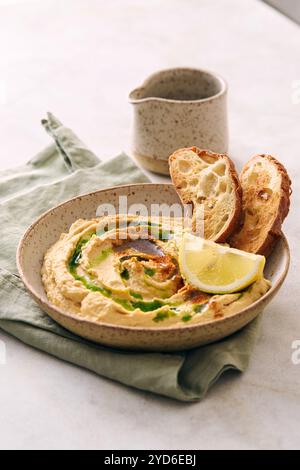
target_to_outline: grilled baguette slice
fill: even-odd
[[[225,242],[239,224],[240,220],[242,203],[242,195],[240,183],[234,165],[227,155],[214,153],[207,150],[201,150],[195,147],[178,149],[169,158],[169,165],[171,177],[174,185],[181,199],[184,204],[192,204],[193,208],[192,222],[194,232],[201,226],[202,220],[202,231],[204,228],[204,238],[220,242]]]
[[[281,228],[282,224],[289,211],[291,188],[291,181],[284,166],[273,157],[269,155],[262,154],[254,156],[244,167],[241,173],[240,178],[243,191],[243,204],[244,220],[239,230],[235,233],[230,241],[231,246],[250,252],[267,256],[272,250],[277,240],[282,235]]]

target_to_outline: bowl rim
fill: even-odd
[[[21,238],[18,245],[16,256],[16,261],[19,274],[22,281],[25,287],[33,299],[43,308],[47,311],[52,310],[57,314],[82,324],[91,325],[105,329],[121,330],[125,332],[142,332],[161,333],[165,331],[177,331],[181,330],[188,331],[193,330],[196,328],[213,326],[222,324],[230,319],[238,317],[245,314],[265,301],[268,297],[272,297],[281,286],[285,279],[289,270],[291,257],[289,245],[286,237],[283,232],[280,239],[283,243],[287,256],[287,261],[280,277],[262,297],[243,309],[227,317],[219,318],[203,323],[195,323],[191,325],[174,325],[163,327],[141,327],[120,325],[82,318],[78,315],[71,313],[67,313],[54,305],[47,299],[45,300],[36,292],[34,288],[29,282],[23,269],[22,258],[22,254],[25,243],[27,239],[37,225],[54,211],[66,205],[78,200],[101,193],[143,186],[153,187],[156,186],[162,186],[172,188],[176,192],[172,183],[149,183],[133,183],[105,188],[73,197],[57,205],[43,213],[30,225]],[[274,250],[277,249],[275,244]]]

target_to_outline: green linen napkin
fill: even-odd
[[[0,221],[1,227],[0,278],[0,328],[29,345],[62,359],[124,384],[187,402],[201,399],[213,383],[228,369],[243,371],[247,368],[249,360],[258,332],[258,320],[253,322],[241,331],[222,341],[190,351],[170,354],[121,351],[100,346],[74,335],[58,325],[39,308],[27,293],[18,275],[15,259],[17,245],[26,228],[42,213],[59,203],[73,196],[114,185],[149,181],[146,177],[128,156],[122,154],[102,164],[97,157],[83,145],[71,130],[65,128],[52,114],[42,123],[55,142],[21,168],[0,172]]]

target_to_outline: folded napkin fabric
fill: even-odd
[[[180,353],[155,353],[122,351],[98,345],[83,339],[67,331],[56,323],[36,305],[25,289],[18,275],[15,258],[17,246],[21,237],[29,225],[45,211],[69,198],[91,191],[122,184],[147,182],[148,178],[143,173],[127,155],[122,154],[106,162],[101,162],[78,138],[71,130],[66,128],[53,115],[49,114],[47,119],[42,121],[44,127],[55,142],[20,168],[0,172],[0,222],[2,238],[2,249],[0,253],[0,339],[2,329],[25,343],[59,358],[119,382],[133,387],[187,402],[202,399],[210,387],[226,370],[233,369],[243,371],[247,368],[252,350],[259,332],[259,319],[255,320],[241,331],[217,343]]]

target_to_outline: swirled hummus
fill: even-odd
[[[62,234],[58,242],[46,252],[42,272],[42,279],[49,301],[66,313],[77,315],[82,318],[105,323],[141,327],[162,327],[206,322],[233,314],[248,306],[265,294],[270,287],[270,283],[264,279],[259,280],[243,291],[238,293],[221,295],[211,295],[204,293],[185,283],[181,275],[178,263],[178,241],[181,237],[183,224],[182,219],[176,218],[149,219],[136,216],[118,215],[89,220],[78,220],[73,224],[68,233]]]

